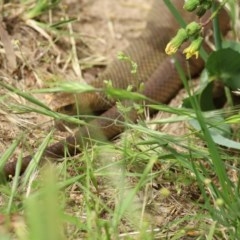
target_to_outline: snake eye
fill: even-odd
[[[74,104],[67,104],[69,105],[61,106],[61,107],[57,109],[57,112],[69,115],[74,115],[75,113],[75,108]]]
[[[74,105],[72,104],[71,104],[64,106],[63,109],[64,112],[73,112],[74,110]]]

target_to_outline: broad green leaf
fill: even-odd
[[[206,64],[206,67],[211,78],[216,79],[222,80],[225,85],[234,90],[240,88],[240,53],[230,48],[225,48],[227,49],[221,49],[210,54],[210,55]]]
[[[230,48],[240,53],[240,43],[235,41],[224,41],[223,44],[223,48]]]
[[[229,124],[223,123],[223,118],[222,118],[219,116],[218,116],[211,119],[208,119],[208,125],[210,133],[214,142],[219,145],[222,146],[229,148],[236,149],[240,150],[240,143],[232,140],[230,139],[229,138],[231,134],[231,130]],[[200,128],[199,124],[197,120],[193,119],[194,120],[190,120],[189,122],[195,129],[200,130]]]
[[[210,82],[202,88],[199,89],[195,94],[197,98],[200,105],[201,110],[204,111],[208,111],[216,109],[216,108],[213,101],[213,96],[212,92],[213,86],[213,82]],[[183,100],[183,107],[190,108],[192,108],[191,103],[189,97]]]

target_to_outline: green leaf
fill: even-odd
[[[109,87],[108,89],[107,87],[105,91],[107,95],[108,96],[115,99],[122,100],[132,100],[136,101],[141,100],[147,100],[147,98],[143,95],[141,93],[135,92],[131,92],[127,90],[122,89],[118,89]]]
[[[223,44],[223,48],[230,48],[240,53],[240,43],[235,41],[224,41]]]
[[[212,138],[215,143],[221,146],[222,146],[233,149],[240,149],[240,143],[232,140],[230,139],[229,138],[231,134],[231,129],[228,123],[223,123],[224,120],[223,119],[221,116],[217,116],[210,119],[209,117],[208,122],[208,127]],[[195,128],[196,130],[200,130],[200,128],[199,124],[197,120],[193,119],[188,122],[193,126],[191,127]]]
[[[56,93],[60,92],[71,93],[77,93],[94,92],[98,90],[94,88],[94,87],[88,84],[84,83],[75,82],[71,82],[65,81],[67,82],[58,82],[57,84],[53,84],[53,86],[49,88],[45,88],[33,90],[30,92],[35,93]]]
[[[215,143],[221,146],[227,147],[228,148],[240,150],[240,143],[232,140],[223,136],[219,134],[216,134],[212,136]]]
[[[213,86],[213,82],[210,82],[202,88],[199,89],[195,94],[197,98],[200,105],[201,110],[204,111],[208,111],[216,109],[216,108],[213,101],[213,96],[212,92]],[[189,96],[183,100],[183,107],[189,108],[193,108],[192,107]]]
[[[209,75],[205,68],[201,73],[200,80],[200,84],[197,90],[194,94],[196,97],[199,103],[200,107],[202,111],[206,111],[215,110],[216,108],[213,99],[213,87],[214,85],[212,80],[210,83],[209,79]],[[183,100],[183,107],[189,108],[193,108],[192,107],[189,96]]]
[[[210,55],[206,64],[206,67],[210,77],[214,79],[218,79],[222,80],[224,84],[230,88],[235,90],[240,87],[240,53],[230,48],[225,48],[227,49],[221,49],[210,54]]]
[[[213,135],[220,134],[220,135],[230,137],[231,133],[231,129],[229,125],[225,123],[223,117],[219,115],[215,115],[217,116],[213,116],[210,118],[206,118],[207,123],[209,130],[212,136]],[[198,121],[195,119],[191,120],[190,119],[190,123],[195,129],[200,130],[200,127]]]

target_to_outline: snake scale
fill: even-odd
[[[147,24],[140,37],[132,41],[129,46],[124,52],[128,56],[130,56],[132,60],[138,64],[138,70],[136,74],[131,74],[128,62],[116,60],[112,62],[100,76],[90,83],[97,88],[104,88],[104,80],[111,80],[113,87],[124,89],[131,85],[137,90],[142,82],[144,85],[142,94],[155,101],[163,103],[168,103],[176,94],[182,85],[171,58],[165,55],[165,46],[174,35],[179,27],[177,22],[165,5],[163,0],[155,0],[147,18]],[[92,112],[99,111],[105,111],[100,117],[93,120],[86,126],[80,127],[73,136],[69,136],[64,140],[56,143],[46,148],[43,154],[43,158],[60,158],[64,156],[67,147],[69,155],[73,155],[79,153],[84,140],[91,137],[98,140],[100,138],[111,139],[123,131],[125,126],[116,123],[116,119],[119,122],[124,122],[124,118],[117,108],[114,103],[101,93],[97,93],[84,93],[77,96],[77,102],[81,113],[87,112],[90,108]],[[171,0],[177,9],[186,22],[192,21],[197,18],[183,10],[183,0]],[[189,59],[191,76],[198,74],[204,66],[203,60]],[[3,172],[7,177],[15,175],[16,163],[17,159],[5,165]],[[228,28],[228,18],[226,12],[222,11],[219,18],[222,32],[226,32]],[[32,159],[31,155],[22,158],[21,173],[23,173]],[[186,73],[186,60],[184,55],[177,53],[176,57]],[[131,110],[127,117],[135,123],[137,119],[137,114],[135,110]],[[204,29],[205,33],[212,27],[208,24]]]

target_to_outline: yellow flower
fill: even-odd
[[[196,59],[199,57],[199,50],[202,44],[203,40],[203,38],[202,37],[198,37],[198,38],[192,41],[189,47],[185,48],[183,51],[184,54],[186,54],[186,59],[188,59],[195,55]]]
[[[175,46],[175,43],[174,45],[172,41],[168,43],[165,49],[166,54],[171,55],[177,52],[178,48],[178,47]]]
[[[167,45],[165,49],[166,54],[171,55],[177,52],[177,51],[182,44],[182,43],[186,41],[188,37],[187,34],[186,30],[182,28],[180,29],[179,29],[176,35]]]

